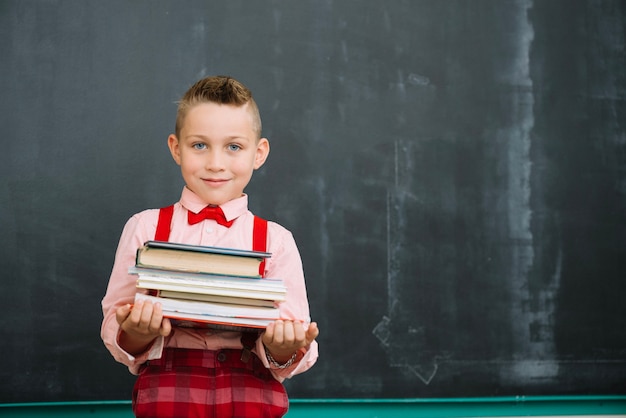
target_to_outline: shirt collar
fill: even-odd
[[[248,209],[248,197],[245,193],[240,197],[232,200],[225,203],[220,206],[227,220],[229,221],[236,218],[245,213]],[[184,186],[181,197],[180,202],[187,210],[197,213],[201,211],[201,210],[208,205],[196,194],[188,188]]]

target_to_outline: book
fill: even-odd
[[[169,317],[171,323],[174,327],[207,329],[224,331],[245,332],[260,332],[267,327],[263,325],[249,325],[233,322],[214,322],[204,317],[199,319],[187,318],[179,318]]]
[[[148,241],[137,250],[136,261],[136,266],[140,267],[156,269],[235,276],[252,277],[260,278],[262,274],[262,264],[265,259],[269,258],[272,254],[265,252],[217,247],[202,246],[158,241]]]
[[[285,300],[287,290],[282,280],[265,278],[261,279],[245,277],[224,276],[201,273],[194,273],[149,269],[134,266],[129,268],[129,273],[138,276],[136,284],[138,288],[182,293],[262,300],[266,301],[281,302]]]
[[[218,303],[202,302],[174,299],[138,293],[135,297],[135,302],[142,300],[161,304],[164,316],[174,320],[174,324],[178,326],[190,326],[194,327],[203,326],[241,331],[242,327],[247,328],[262,329],[275,320],[280,318],[279,308],[255,307]]]
[[[213,302],[220,303],[226,303],[236,305],[256,306],[267,307],[277,307],[277,302],[270,300],[236,297],[224,296],[208,294],[204,294],[184,292],[164,290],[154,290],[156,296],[169,298],[189,300]]]
[[[165,318],[169,318],[174,326],[208,328],[239,331],[264,329],[268,324],[279,318],[279,303],[285,300],[287,290],[282,280],[274,278],[261,278],[264,261],[272,254],[263,252],[152,241],[148,241],[137,251],[136,264],[128,269],[129,273],[137,276],[136,287],[147,292],[137,292],[135,300],[148,300],[161,303]]]

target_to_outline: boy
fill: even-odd
[[[190,417],[195,416],[240,417],[283,416],[288,410],[288,399],[281,381],[312,367],[318,355],[316,338],[319,332],[316,323],[309,323],[309,311],[301,260],[291,233],[276,223],[267,222],[266,237],[267,252],[273,253],[265,264],[266,277],[283,278],[288,289],[287,300],[279,305],[282,319],[269,325],[261,335],[228,331],[173,327],[168,319],[164,318],[159,304],[134,303],[136,277],[128,275],[128,268],[135,263],[136,250],[146,241],[155,239],[158,229],[162,235],[165,225],[165,240],[190,244],[249,249],[257,235],[254,216],[247,208],[247,196],[244,191],[254,171],[262,166],[269,153],[269,141],[261,136],[261,122],[258,109],[249,90],[231,77],[218,76],[201,79],[187,91],[178,106],[175,134],[168,136],[168,145],[173,158],[180,167],[185,184],[180,201],[175,204],[168,217],[163,210],[146,210],[131,217],[122,232],[106,294],[102,301],[104,317],[101,332],[103,341],[116,360],[128,366],[131,373],[139,375],[133,393],[133,410],[137,417]],[[253,354],[246,359],[246,345]],[[205,218],[204,212],[218,212]]]

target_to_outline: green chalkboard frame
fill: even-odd
[[[568,416],[584,416],[595,415],[626,416],[626,396],[562,396],[528,397],[471,398],[395,399],[292,399],[287,418],[304,418],[324,416],[359,417],[369,417],[384,416],[388,418],[403,417],[465,417]],[[109,401],[107,402],[65,402],[0,404],[0,415],[7,418],[63,417],[68,418],[89,416],[95,418],[131,418],[130,401]]]

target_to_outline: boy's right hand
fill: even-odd
[[[116,319],[121,329],[118,339],[118,343],[123,350],[132,355],[136,355],[144,352],[157,336],[168,336],[171,331],[171,324],[169,319],[163,317],[161,305],[145,301],[138,301],[134,306],[128,304],[120,307],[116,310]]]

